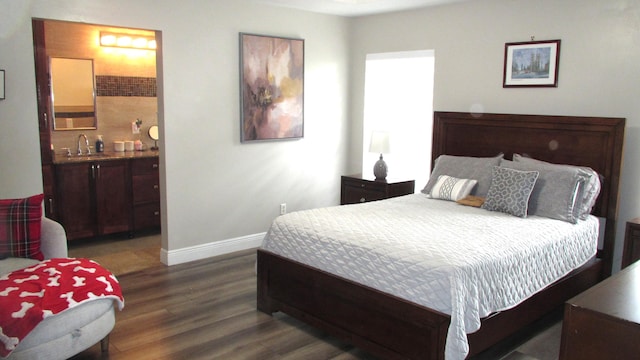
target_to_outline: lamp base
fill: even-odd
[[[375,164],[373,170],[375,176],[375,180],[378,181],[386,181],[386,178],[388,171],[387,165],[383,159],[383,155],[381,153],[379,159]]]

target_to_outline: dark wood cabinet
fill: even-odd
[[[414,193],[415,184],[415,180],[391,181],[387,182],[364,178],[360,174],[341,176],[341,205],[359,203],[385,199]]]
[[[127,159],[106,161],[86,162],[62,164],[56,165],[56,179],[58,219],[63,225],[70,240],[87,237],[130,231],[131,227],[131,177]]]
[[[622,261],[622,268],[626,267],[640,259],[640,218],[636,218],[631,220],[626,223],[626,227]]]
[[[158,157],[148,158],[134,159],[131,166],[132,170],[133,226],[134,230],[141,230],[147,228],[160,227],[160,202],[159,161]]]
[[[568,301],[565,305],[560,354],[560,359],[566,360],[613,359],[637,359],[640,353],[640,292],[637,287],[640,282],[640,262],[636,262],[620,272],[610,277]]]

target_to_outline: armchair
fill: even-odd
[[[42,321],[24,338],[7,358],[12,360],[23,359],[66,359],[100,342],[103,353],[108,351],[108,337],[115,324],[114,300],[110,299],[101,299],[84,303],[53,316],[47,317]],[[46,259],[57,258],[64,258],[68,256],[66,232],[63,227],[58,223],[43,216],[41,224],[41,249]],[[37,264],[38,260],[10,257],[0,261],[0,277],[13,271]]]

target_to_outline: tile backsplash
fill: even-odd
[[[97,96],[125,96],[148,97],[156,97],[156,78],[129,76],[121,76],[97,75],[95,80],[96,84],[96,90]]]

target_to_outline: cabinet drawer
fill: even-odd
[[[384,190],[380,191],[381,190],[366,187],[354,186],[345,185],[344,189],[345,191],[344,195],[344,199],[346,203],[356,203],[372,201],[379,200],[386,198],[386,193]]]
[[[133,159],[132,163],[132,174],[135,175],[158,173],[159,169],[159,157],[152,157],[148,158]]]
[[[139,230],[152,227],[158,227],[161,225],[160,208],[160,202],[134,206],[134,229]]]
[[[353,180],[347,179],[343,179],[343,186],[350,189],[357,190],[355,189],[366,191],[386,193],[386,189],[388,184],[383,182],[363,181]]]
[[[133,192],[133,200],[134,204],[143,202],[160,201],[159,178],[158,174],[148,174],[146,175],[134,175],[133,178],[132,188]]]

